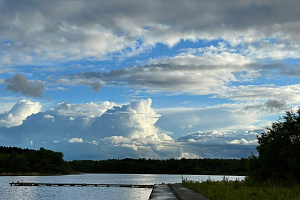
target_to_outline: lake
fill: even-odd
[[[126,184],[146,185],[149,184],[174,183],[180,183],[182,178],[181,175],[144,174],[82,174],[78,175],[52,176],[0,176],[0,199],[4,200],[73,200],[82,199],[97,200],[101,199],[106,200],[147,200],[149,197],[152,190],[151,188],[132,188],[110,187],[60,187],[56,186],[50,187],[42,186],[38,187],[22,186],[10,186],[9,183],[18,181],[31,182],[54,183],[81,183]],[[189,180],[201,181],[209,179],[216,180],[222,180],[224,176],[190,175],[183,175],[183,178],[187,178]],[[226,176],[229,180],[244,179],[244,176]]]

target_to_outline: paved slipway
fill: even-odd
[[[204,196],[189,189],[183,186],[179,183],[175,183],[177,184],[158,185],[154,185],[154,187],[151,194],[149,199],[154,200],[210,200]]]

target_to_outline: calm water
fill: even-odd
[[[81,175],[51,176],[0,176],[0,199],[4,200],[70,200],[85,199],[94,200],[98,199],[109,200],[146,200],[150,195],[152,189],[146,188],[130,188],[108,187],[56,187],[58,186],[50,187],[43,186],[37,187],[29,187],[25,186],[21,187],[14,186],[10,186],[9,183],[18,181],[31,182],[66,183],[93,183],[116,184],[150,184],[173,183],[177,183],[181,182],[181,175],[169,175],[147,174],[83,174]],[[189,175],[183,175],[183,178],[187,178],[189,180],[201,181],[206,180],[209,178],[213,180],[222,180],[223,176],[190,175]],[[237,176],[226,176],[231,180],[242,179],[245,177]]]

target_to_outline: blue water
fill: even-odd
[[[18,181],[31,182],[54,183],[81,183],[126,184],[146,185],[149,184],[174,183],[180,183],[182,179],[182,175],[140,174],[81,174],[79,175],[53,176],[0,176],[0,199],[3,200],[75,200],[97,200],[101,199],[106,200],[147,200],[149,197],[152,190],[151,188],[131,188],[109,187],[70,187],[66,186],[62,187],[56,186],[49,187],[45,186],[34,187],[32,186],[10,186],[9,183]],[[206,180],[209,178],[213,180],[222,180],[223,176],[190,175],[189,175],[183,175],[183,178],[187,178],[189,180],[201,181]],[[230,180],[242,179],[245,177],[231,176],[225,176]]]

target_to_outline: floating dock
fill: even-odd
[[[123,184],[104,184],[86,183],[47,183],[29,182],[21,182],[17,181],[19,182],[14,182],[8,183],[12,186],[57,186],[76,187],[119,187],[138,188],[153,188],[154,185],[141,185]]]

